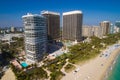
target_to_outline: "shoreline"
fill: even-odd
[[[77,67],[75,68],[80,68],[80,69],[77,73],[73,74],[73,71],[69,73],[65,74],[67,75],[63,77],[62,80],[105,80],[107,75],[111,72],[110,68],[111,70],[111,66],[114,66],[115,61],[117,57],[120,53],[120,47],[114,48],[116,47],[113,47],[115,44],[111,46],[109,46],[104,50],[100,53],[105,54],[101,57],[100,58],[101,54],[99,54],[96,58],[92,59],[81,65],[76,65]],[[106,54],[108,54],[107,58],[106,55]]]
[[[113,69],[115,67],[116,61],[117,61],[118,57],[120,55],[119,53],[117,57],[115,57],[115,60],[112,62],[111,66],[109,66],[109,68],[107,69],[105,77],[103,78],[103,80],[107,80],[108,78],[111,74],[112,73]],[[120,53],[120,52],[119,52]]]
[[[105,73],[101,76],[101,80],[106,80],[111,73],[113,68],[115,64],[117,59],[118,59],[118,55],[120,54],[120,48],[117,48],[119,49],[112,51],[114,52],[111,52],[115,54],[114,59],[111,60],[111,64],[110,62],[108,67],[107,65],[107,68],[105,72],[107,73]],[[112,68],[112,69],[111,70],[111,68]]]

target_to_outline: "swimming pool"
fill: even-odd
[[[21,65],[21,66],[25,68],[29,65],[25,62],[22,62]]]

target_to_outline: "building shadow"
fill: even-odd
[[[48,42],[47,51],[48,54],[50,54],[62,48],[63,47],[63,43],[61,42],[51,41],[53,42]]]
[[[3,67],[8,65],[9,63],[9,61],[5,58],[4,58],[3,54],[0,53],[0,67]]]

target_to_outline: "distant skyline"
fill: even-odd
[[[119,6],[120,0],[0,0],[0,27],[4,27],[15,26],[19,27],[23,26],[22,18],[21,17],[29,12],[29,13],[38,14],[43,10],[47,10],[51,11],[60,12],[62,19],[62,13],[65,12],[75,10],[81,10],[83,13],[83,24],[88,25],[99,25],[99,21],[100,22],[104,20],[108,20],[112,22],[113,24],[116,21],[120,20],[120,4]]]

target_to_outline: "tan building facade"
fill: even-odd
[[[60,38],[60,14],[55,12],[47,11],[42,11],[41,14],[46,17],[47,23],[47,28],[48,40],[55,40],[59,38]]]
[[[76,41],[78,42],[82,40],[82,27],[83,17],[83,13],[80,11],[69,11],[71,12],[67,12],[63,13],[63,35],[62,36],[63,40],[67,40]]]
[[[100,24],[102,35],[103,36],[110,33],[110,22],[108,21],[104,21],[100,22]]]
[[[100,26],[83,26],[82,31],[82,36],[87,37],[96,36],[97,37],[101,37],[101,30]]]

